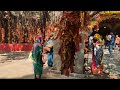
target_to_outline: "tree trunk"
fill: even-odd
[[[4,40],[5,38],[5,43],[8,43],[8,21],[5,17],[4,20],[4,25],[5,35]]]

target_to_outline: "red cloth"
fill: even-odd
[[[32,49],[32,45],[30,44],[0,44],[0,51],[31,51]]]
[[[92,57],[92,71],[96,69],[97,66],[96,63],[94,55]]]
[[[96,57],[92,56],[92,74],[97,75],[101,75],[103,72],[103,65],[102,63],[100,67],[97,67],[96,63],[95,58]]]

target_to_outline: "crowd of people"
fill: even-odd
[[[120,38],[117,34],[116,37],[111,31],[110,35],[106,35],[106,40],[105,47],[109,47],[110,49],[109,45],[112,45],[113,50],[114,48],[118,48],[116,49],[120,50]]]
[[[103,46],[108,47],[109,55],[110,58],[113,58],[113,49],[116,48],[118,49],[116,50],[120,50],[120,39],[118,35],[115,36],[113,33],[114,32],[109,32],[111,33],[104,38],[98,33],[97,32],[93,32],[93,34],[92,32],[87,40],[86,38],[85,47],[85,53],[93,52],[92,53],[92,63],[91,68],[92,74],[102,75],[103,73],[103,67],[104,65],[100,62],[102,62],[103,54],[104,54],[103,51]],[[54,37],[52,33],[51,35],[46,37],[45,40],[45,42],[43,42],[43,38],[42,35],[36,37],[36,41],[34,45],[33,44],[32,55],[33,59],[34,63],[33,62],[34,69],[35,79],[40,78],[41,78],[41,77],[43,70],[43,66],[46,62],[47,60],[47,64],[49,67],[53,67],[53,47],[54,43],[53,39]],[[62,70],[61,73],[62,75]],[[103,42],[104,40],[104,44]]]
[[[87,40],[85,42],[85,55],[86,53],[89,54],[87,53],[92,52],[92,63],[91,70],[93,74],[100,74],[101,76],[103,68],[103,64],[101,63],[104,52],[103,54],[103,46],[105,46],[105,50],[108,46],[109,56],[110,58],[114,58],[113,54],[113,50],[115,49],[120,50],[120,38],[117,34],[116,36],[112,33],[114,32],[110,32],[110,33],[106,35],[106,37],[101,36],[97,31],[93,31],[89,36]]]

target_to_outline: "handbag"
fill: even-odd
[[[45,54],[42,54],[42,62],[45,64],[48,59],[47,56],[49,55]]]
[[[29,54],[28,59],[28,61],[33,62],[32,57],[32,50]]]

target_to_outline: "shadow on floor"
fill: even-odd
[[[29,74],[31,75],[26,75],[18,79],[34,79],[34,74]],[[43,79],[47,79],[47,75],[44,75],[43,73],[42,78]]]
[[[46,73],[47,73],[50,68],[47,68],[43,70],[42,79],[47,79],[48,77]],[[29,74],[31,75],[26,75],[20,78],[21,79],[34,79],[34,74]]]
[[[19,60],[28,58],[29,54],[29,52],[8,52],[3,54],[6,54],[4,55],[1,54],[0,56],[4,57],[8,60]]]
[[[22,77],[14,78],[8,78],[4,77],[0,78],[1,79],[34,79],[34,74],[29,74],[31,75],[26,75]]]
[[[34,74],[29,74],[31,75],[26,75],[18,79],[34,79]]]

